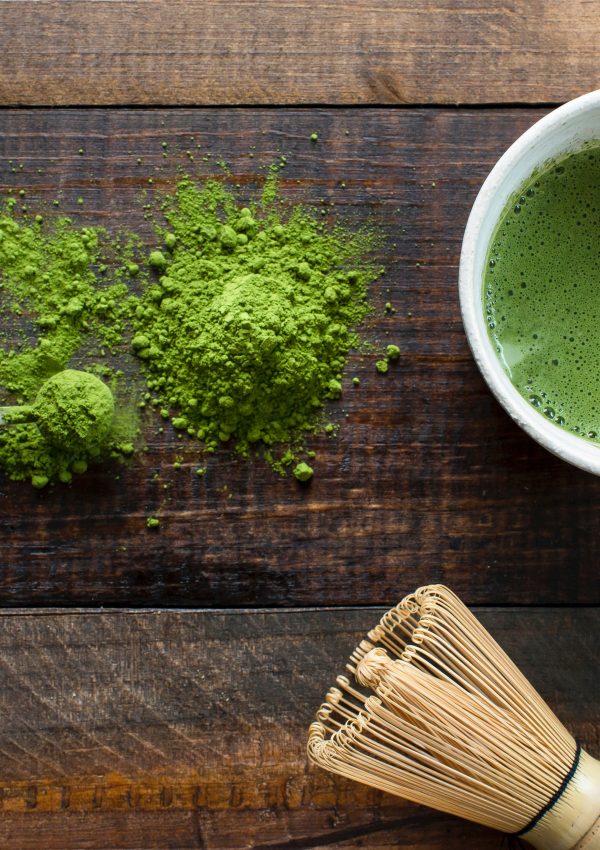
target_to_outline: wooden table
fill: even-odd
[[[351,358],[362,385],[330,408],[339,436],[316,438],[316,477],[307,489],[221,451],[202,480],[192,474],[197,458],[188,450],[182,470],[172,470],[177,441],[145,420],[148,450],[115,480],[114,470],[98,469],[65,489],[40,493],[0,478],[0,846],[9,850],[92,850],[390,848],[487,850],[499,846],[499,835],[308,768],[304,752],[306,729],[319,702],[358,637],[393,603],[420,584],[444,581],[475,610],[578,738],[594,755],[600,755],[598,645],[600,614],[598,509],[600,481],[553,458],[520,431],[494,401],[472,361],[462,329],[457,298],[457,264],[463,228],[478,187],[497,158],[519,134],[556,104],[597,86],[598,7],[583,0],[479,4],[473,0],[399,2],[231,2],[23,2],[0,3],[0,189],[27,187],[29,204],[60,197],[62,210],[98,223],[145,229],[139,197],[150,173],[158,190],[171,188],[190,136],[231,166],[243,197],[257,191],[259,168],[286,154],[282,190],[289,200],[334,203],[331,213],[361,224],[369,215],[386,237],[378,255],[388,272],[374,287],[366,334],[373,342],[398,341],[403,351],[397,370],[382,382],[370,356]],[[147,532],[145,518],[160,511],[161,532]],[[196,158],[194,174],[212,174],[213,165]],[[386,300],[398,311],[385,315]]]

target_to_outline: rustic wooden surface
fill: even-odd
[[[383,378],[374,369],[375,356],[351,357],[349,373],[362,377],[359,389],[347,385],[341,404],[330,404],[331,420],[341,425],[338,436],[314,439],[316,477],[307,488],[273,473],[267,465],[235,459],[226,449],[210,460],[203,479],[193,474],[201,458],[190,442],[181,471],[171,466],[181,448],[174,431],[156,434],[162,420],[152,411],[143,424],[149,448],[128,467],[97,469],[68,486],[41,492],[0,479],[0,509],[6,531],[0,539],[0,602],[5,605],[72,604],[223,606],[341,604],[385,604],[424,582],[445,581],[472,604],[598,603],[597,566],[600,556],[596,519],[600,480],[563,463],[532,442],[498,406],[477,372],[464,336],[457,298],[457,264],[464,224],[480,183],[498,156],[518,134],[543,114],[543,110],[219,110],[6,110],[0,113],[0,188],[26,188],[30,214],[56,197],[76,220],[139,228],[152,241],[139,196],[151,174],[159,191],[171,188],[193,137],[215,160],[225,157],[245,198],[257,190],[259,170],[282,152],[289,158],[281,183],[286,199],[333,203],[332,214],[357,223],[369,217],[386,236],[379,257],[388,270],[372,290],[373,314],[365,328],[373,343],[399,342],[401,361]],[[144,524],[149,514],[161,516],[160,532],[148,531]],[[201,159],[191,164],[200,176],[218,170]],[[398,309],[394,317],[384,315],[387,300]],[[308,140],[312,130],[320,134],[317,146]]]
[[[175,611],[119,612],[17,611],[0,615],[0,841],[3,850],[81,850],[194,848],[228,850],[338,847],[491,850],[499,848],[499,834],[431,812],[307,766],[304,752],[307,724],[358,639],[380,618],[383,609],[309,610],[284,611]],[[477,610],[477,614],[586,748],[600,756],[598,717],[600,682],[596,669],[599,609],[534,609]]]
[[[585,0],[492,0],[483,7],[474,0],[395,2],[204,0],[73,2],[0,2],[0,103],[6,108],[0,109],[0,191],[25,188],[31,210],[60,197],[60,209],[78,220],[139,229],[153,241],[141,214],[141,190],[171,188],[191,137],[203,146],[192,168],[199,176],[215,173],[221,156],[229,162],[243,197],[257,191],[259,169],[282,153],[289,157],[281,185],[288,200],[335,204],[330,213],[359,224],[368,216],[387,237],[378,257],[389,270],[372,291],[374,312],[365,329],[371,341],[401,343],[402,361],[386,379],[376,375],[371,358],[352,357],[351,373],[361,375],[361,388],[331,407],[331,419],[342,424],[338,437],[315,439],[317,476],[308,488],[220,452],[201,481],[193,473],[198,460],[189,449],[182,471],[171,468],[178,446],[146,420],[148,451],[127,468],[96,470],[62,491],[38,493],[0,478],[0,846],[8,850],[317,850],[334,847],[344,850],[496,850],[499,835],[309,768],[304,755],[306,725],[358,637],[379,617],[384,606],[425,581],[445,581],[479,609],[477,613],[584,746],[600,757],[599,599],[597,518],[600,481],[553,458],[518,430],[493,400],[472,362],[460,323],[456,287],[459,246],[470,206],[485,175],[505,148],[552,105],[599,86],[597,48],[600,26],[596,5]],[[158,610],[50,608],[60,606],[161,606]],[[220,105],[288,106],[284,109],[165,108]],[[161,532],[147,532],[145,517],[160,514]],[[386,319],[382,305],[390,299],[398,312]],[[48,109],[77,105],[115,109]]]
[[[0,31],[5,48],[0,54],[0,101],[5,104],[357,104],[552,102],[567,100],[600,84],[597,54],[600,26],[597,4],[588,0],[491,0],[484,5],[478,0],[420,0],[416,2],[353,0],[289,0],[284,4],[259,0],[82,0],[74,2],[21,0],[0,3]]]

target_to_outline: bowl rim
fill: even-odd
[[[566,125],[575,117],[594,108],[600,108],[600,89],[580,96],[562,105],[541,118],[514,141],[496,163],[482,185],[472,206],[463,237],[459,266],[459,298],[463,324],[471,350],[479,370],[496,398],[517,424],[538,443],[560,458],[586,471],[600,476],[600,446],[565,430],[545,418],[533,408],[517,390],[504,370],[494,349],[483,320],[482,283],[476,276],[475,259],[481,228],[492,201],[522,157],[557,127]]]

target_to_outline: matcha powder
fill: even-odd
[[[66,482],[92,462],[132,455],[138,426],[137,409],[151,404],[179,433],[197,440],[208,453],[227,442],[245,457],[253,445],[264,447],[267,460],[280,472],[291,465],[299,482],[311,480],[313,452],[303,449],[306,434],[335,429],[324,422],[324,405],[342,395],[342,378],[350,349],[363,346],[357,330],[368,312],[368,287],[384,271],[366,258],[379,241],[373,231],[331,225],[305,207],[284,207],[278,194],[277,169],[272,166],[261,196],[256,202],[242,207],[223,182],[213,180],[200,185],[185,176],[160,207],[167,225],[156,227],[161,239],[143,262],[138,237],[108,236],[101,228],[77,227],[64,216],[46,226],[41,215],[23,218],[13,215],[14,198],[0,212],[0,465],[9,477],[42,487],[54,479]],[[390,346],[376,368],[383,373],[400,350]],[[125,369],[116,368],[124,357]]]
[[[72,472],[82,473],[87,470],[88,460],[96,460],[104,454],[115,416],[114,399],[110,388],[94,375],[76,370],[68,369],[57,373],[42,384],[33,404],[0,408],[0,460],[11,477],[18,479],[29,477],[34,486],[41,488],[55,477],[65,483],[71,482]]]
[[[70,449],[84,453],[100,450],[104,444],[110,432],[114,416],[114,399],[109,387],[94,375],[76,370],[66,369],[54,375],[44,383],[38,392],[32,408],[32,414],[43,437],[51,445],[64,450]]]
[[[68,483],[74,473],[85,472],[90,462],[132,454],[138,423],[130,403],[115,410],[112,390],[96,375],[66,367],[76,364],[110,377],[112,386],[119,384],[116,371],[107,365],[108,358],[122,345],[136,301],[131,295],[123,258],[117,258],[121,265],[110,274],[103,260],[105,253],[114,262],[119,246],[118,240],[108,241],[102,229],[75,227],[68,218],[58,218],[45,228],[42,216],[16,220],[10,198],[0,214],[0,405],[3,411],[0,423],[0,465],[11,480],[30,480],[38,488],[55,479]]]
[[[148,386],[164,418],[170,417],[174,427],[200,439],[210,452],[221,442],[232,440],[237,451],[246,456],[252,443],[300,445],[302,432],[318,431],[324,401],[341,397],[342,374],[350,348],[360,345],[356,329],[368,311],[367,287],[383,271],[363,260],[376,241],[366,229],[355,233],[341,227],[329,228],[301,207],[283,214],[276,202],[275,174],[272,170],[260,204],[239,208],[233,196],[220,184],[212,181],[199,188],[188,177],[179,182],[175,195],[167,199],[163,209],[169,228],[163,234],[165,249],[152,251],[149,258],[158,280],[147,288],[137,309],[133,348],[143,362]],[[287,453],[288,463],[296,455]]]

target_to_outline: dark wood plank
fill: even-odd
[[[434,850],[497,850],[499,835],[308,767],[304,751],[307,728],[326,691],[359,638],[379,619],[383,609],[274,611],[5,612],[0,615],[0,845],[6,850],[141,850],[173,848],[240,850],[244,848],[401,847]],[[527,609],[479,610],[478,615],[569,728],[593,754],[599,755],[600,685],[596,652],[600,609]]]
[[[482,6],[478,0],[428,0],[400,4],[394,0],[357,0],[344,4],[334,0],[290,0],[286,3],[232,0],[113,0],[109,3],[24,0],[0,5],[0,100],[5,104],[224,104],[375,103],[388,104],[441,103],[554,102],[568,99],[598,86],[597,49],[600,27],[595,4],[582,0],[538,0],[534,3],[491,1]]]
[[[352,356],[350,369],[362,379],[359,390],[347,389],[341,403],[330,405],[331,418],[342,426],[336,438],[315,438],[316,476],[308,488],[278,477],[265,464],[244,462],[220,450],[202,480],[193,474],[199,459],[191,446],[182,470],[171,467],[180,447],[173,433],[157,434],[156,417],[144,420],[148,449],[128,468],[95,470],[68,487],[41,492],[0,479],[0,604],[226,605],[383,604],[425,583],[444,580],[470,603],[590,603],[600,601],[597,567],[600,557],[597,511],[600,480],[558,461],[523,434],[493,400],[472,362],[460,320],[457,293],[457,262],[465,220],[480,183],[498,156],[518,134],[543,114],[541,110],[221,110],[155,111],[5,111],[0,113],[0,188],[27,186],[30,209],[59,195],[62,209],[78,220],[132,226],[152,239],[138,199],[150,173],[159,189],[171,188],[192,134],[215,159],[226,158],[243,197],[256,191],[258,170],[283,152],[289,157],[282,184],[286,198],[318,204],[322,197],[335,204],[332,212],[358,224],[370,216],[386,237],[379,257],[389,270],[372,290],[373,313],[365,329],[370,341],[400,343],[403,354],[396,370],[384,379],[374,371],[374,357]],[[163,521],[158,534],[145,529],[146,515],[158,513]],[[208,162],[196,161],[192,167],[202,176],[218,170]],[[394,317],[384,316],[384,303],[390,299],[398,310]],[[169,142],[169,156],[163,159],[161,141]],[[320,135],[317,146],[308,140],[314,130]]]

